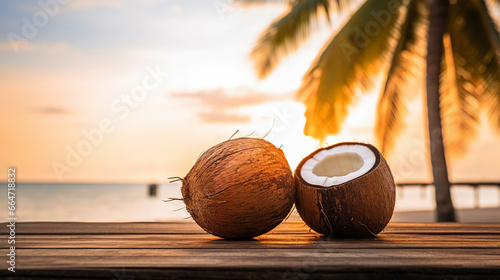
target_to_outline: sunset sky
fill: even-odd
[[[2,133],[0,152],[1,179],[5,180],[8,166],[18,167],[18,181],[73,182],[167,182],[167,177],[185,175],[200,153],[217,143],[226,140],[238,129],[236,137],[248,135],[262,137],[270,131],[266,138],[284,150],[292,169],[304,157],[318,147],[318,141],[303,135],[304,106],[294,100],[294,92],[299,86],[303,74],[334,28],[323,28],[297,52],[288,58],[265,80],[259,80],[254,72],[249,53],[260,32],[286,9],[279,5],[245,8],[234,5],[232,1],[182,0],[153,0],[131,1],[105,0],[61,0],[64,4],[42,8],[38,1],[2,1],[0,8],[0,126]],[[430,180],[421,98],[414,101],[406,130],[403,134],[394,153],[386,156],[398,181]],[[462,157],[449,157],[451,180],[500,180],[500,136],[484,121],[477,137]],[[373,126],[377,94],[376,89],[359,102],[344,125],[342,133],[326,140],[330,144],[344,140],[374,142]],[[46,0],[40,3],[60,3]]]

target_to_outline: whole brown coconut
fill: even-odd
[[[348,238],[359,238],[375,236],[384,229],[392,217],[395,205],[395,185],[393,177],[388,165],[379,151],[372,145],[361,143],[346,142],[317,150],[301,161],[295,172],[296,188],[296,207],[301,217],[309,227],[321,234],[335,237]]]
[[[231,239],[245,239],[254,237],[267,232],[276,227],[289,213],[294,202],[295,190],[292,172],[282,151],[266,140],[251,138],[239,138],[223,142],[211,148],[202,154],[182,181],[182,195],[187,209],[194,221],[207,232],[220,237]]]

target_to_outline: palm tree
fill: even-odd
[[[500,5],[500,0],[369,0],[359,1],[337,0],[283,0],[289,9],[262,33],[251,53],[258,76],[264,79],[283,58],[292,52],[311,35],[317,22],[325,19],[329,21],[332,10],[336,12],[359,3],[359,7],[318,55],[304,75],[302,84],[296,94],[297,99],[304,102],[306,122],[304,133],[319,140],[339,132],[351,106],[360,96],[359,92],[366,92],[373,87],[378,78],[383,78],[378,102],[375,129],[375,135],[383,152],[388,152],[395,146],[395,140],[405,124],[403,118],[406,112],[406,104],[418,94],[425,75],[426,87],[427,114],[431,161],[435,188],[438,221],[456,221],[450,191],[445,154],[445,148],[460,151],[475,135],[482,111],[487,114],[495,128],[500,128],[500,62],[498,25]],[[263,1],[240,0],[244,2],[267,2]]]

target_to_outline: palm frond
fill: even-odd
[[[455,89],[445,84],[450,82],[443,81],[442,100],[443,121],[445,142],[447,148],[457,152],[463,151],[463,147],[476,134],[477,126],[479,122],[481,105],[486,107],[491,118],[496,126],[500,127],[500,67],[497,53],[499,41],[498,33],[488,13],[484,1],[472,1],[460,0],[451,7],[449,29],[452,62],[447,62],[448,66],[454,67],[454,69],[446,69],[448,80],[455,79]]]
[[[487,109],[490,119],[492,125],[498,129],[500,129],[500,36],[498,23],[500,23],[500,0],[494,0],[496,9],[497,7],[496,19],[497,25],[494,24],[485,2],[481,1],[478,5],[478,10],[484,26],[484,30],[489,39],[488,41],[490,50],[485,55],[483,58],[483,62],[486,66],[486,71],[482,76],[482,83],[479,87],[482,94],[482,105]],[[491,59],[488,58],[492,55]],[[478,69],[483,70],[484,68]]]
[[[274,69],[281,59],[297,49],[299,45],[308,39],[317,22],[320,10],[326,13],[328,19],[330,6],[328,0],[303,0],[301,1],[294,1],[285,15],[273,22],[259,37],[256,44],[252,50],[250,56],[253,61],[256,72],[260,78],[264,78]]]
[[[412,0],[408,8],[405,20],[400,29],[401,34],[398,41],[397,46],[392,56],[391,64],[381,93],[378,101],[375,126],[375,134],[379,146],[383,153],[387,153],[394,146],[396,138],[405,125],[404,116],[407,112],[407,103],[413,99],[417,94],[423,80],[423,76],[425,67],[426,33],[428,26],[426,4],[421,0]]]
[[[469,78],[463,68],[459,65],[455,64],[455,59],[456,51],[448,33],[443,38],[444,51],[441,64],[440,91],[440,102],[443,130],[444,143],[448,151],[457,154],[461,154],[464,150],[465,145],[472,137],[476,135],[477,126],[479,121],[479,98],[473,86],[466,80]]]
[[[394,49],[395,31],[402,23],[400,19],[403,11],[402,6],[408,5],[409,1],[394,1],[367,0],[326,46],[323,51],[315,60],[304,76],[302,84],[296,95],[298,99],[306,105],[306,122],[304,133],[318,139],[325,139],[327,135],[338,133],[347,114],[349,106],[356,100],[357,89],[365,91],[373,86],[377,74],[387,65],[389,52]],[[397,3],[396,7],[389,9],[387,3]]]
[[[500,63],[498,55],[499,43],[499,37],[486,8],[484,1],[457,0],[455,4],[451,5],[450,20],[448,24],[449,42],[451,46],[454,70],[446,69],[448,73],[454,71],[456,90],[450,90],[449,86],[443,88],[441,93],[442,99],[443,120],[445,143],[447,147],[455,151],[463,150],[464,145],[475,135],[480,116],[481,106],[485,107],[492,122],[496,127],[500,129]],[[456,104],[450,104],[454,99]]]

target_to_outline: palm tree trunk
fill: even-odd
[[[427,97],[428,124],[430,140],[430,149],[432,169],[436,197],[437,217],[437,222],[448,222],[455,221],[455,214],[450,192],[450,184],[448,176],[442,133],[442,129],[440,107],[440,95],[439,91],[440,85],[441,59],[443,51],[443,36],[446,30],[446,27],[450,5],[448,0],[427,0],[430,13],[429,22],[427,64],[427,77],[426,81]]]

